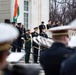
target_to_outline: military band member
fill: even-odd
[[[43,38],[48,38],[48,35],[46,33],[46,28],[43,28],[41,34],[40,32],[40,36],[45,37]],[[40,46],[41,51],[44,51],[46,48],[47,47]]]
[[[37,63],[38,57],[38,53],[39,45],[37,44],[33,41],[32,45],[33,49],[33,53],[35,53],[33,55],[34,63]],[[38,37],[39,33],[38,35],[38,27],[35,27],[34,30],[35,31],[31,33],[32,35],[32,39],[34,37]]]
[[[19,32],[19,36],[17,40],[17,52],[21,52],[21,48],[23,47],[23,42],[21,38],[22,38],[22,32],[21,23],[16,24],[18,25],[17,28]]]
[[[18,36],[18,30],[14,27],[13,27],[10,25],[3,23],[4,24],[0,23],[0,36],[1,34],[0,41],[0,73],[3,72],[4,75],[10,75],[10,70],[7,69],[7,64],[8,66],[6,59],[9,53],[9,51],[11,47],[11,41],[15,40]],[[0,75],[1,75],[2,74],[0,74]]]
[[[25,59],[25,63],[29,63],[30,56],[31,46],[31,41],[30,30],[28,29],[24,35],[25,43],[25,53],[26,51]]]
[[[12,44],[12,49],[11,50],[12,52],[16,52],[17,46],[16,48],[17,44],[17,40],[15,40]],[[12,22],[12,24],[15,28],[16,27],[16,23],[14,22]]]
[[[43,28],[46,28],[44,24],[44,20],[43,22],[42,20],[41,25],[39,25],[39,30],[41,34]]]
[[[61,67],[61,73],[60,71],[61,75],[76,75],[76,51],[75,53],[71,55],[71,57],[62,62]]]
[[[40,36],[47,38],[48,38],[48,35],[46,33],[46,28],[43,28],[41,34],[40,32]]]
[[[45,75],[60,75],[60,72],[61,62],[69,57],[71,53],[72,55],[73,51],[73,50],[66,47],[68,42],[67,40],[68,38],[68,31],[71,27],[70,25],[70,28],[67,28],[67,25],[66,27],[62,26],[63,27],[55,27],[50,29],[50,30],[52,33],[52,38],[54,42],[50,48],[45,50],[46,51],[41,52],[40,57],[40,62],[45,72]]]

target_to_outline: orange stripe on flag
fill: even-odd
[[[15,0],[14,12],[14,17],[16,17],[18,9],[18,0]]]

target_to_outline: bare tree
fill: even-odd
[[[60,2],[59,2],[56,0],[50,0],[50,11],[49,15],[51,16],[49,16],[51,20],[56,21],[60,20],[58,21],[60,21],[65,25],[66,25],[70,22],[76,18],[76,0],[63,0]]]

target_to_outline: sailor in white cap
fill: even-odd
[[[48,49],[42,52],[41,51],[40,58],[40,62],[45,72],[45,75],[59,75],[60,73],[60,68],[61,62],[70,56],[70,54],[74,53],[73,52],[72,49],[68,48],[67,47],[68,39],[67,41],[68,37],[68,30],[72,29],[76,29],[76,27],[74,26],[58,26],[60,27],[56,27],[49,29],[51,33],[52,31],[52,38],[54,42],[53,42],[52,46]]]
[[[14,27],[10,25],[4,23],[0,23],[0,71],[6,67],[6,59],[8,55],[9,50],[11,46],[11,42],[15,40],[15,38],[16,40],[19,34],[18,30]]]

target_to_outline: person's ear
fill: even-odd
[[[65,42],[66,38],[64,35],[62,38]]]

